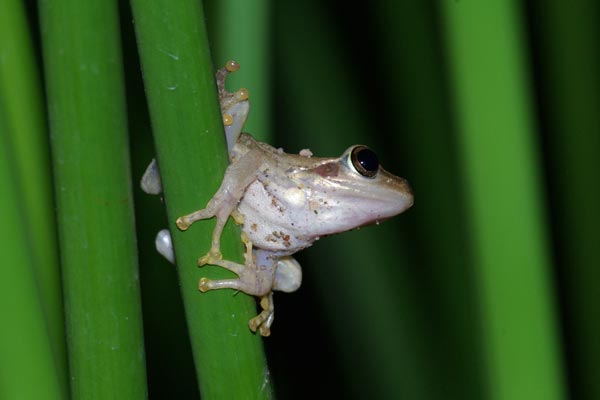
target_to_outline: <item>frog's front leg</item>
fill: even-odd
[[[180,230],[187,230],[195,221],[216,217],[216,224],[212,235],[211,248],[208,254],[198,260],[199,265],[211,263],[222,258],[220,247],[220,238],[224,227],[229,217],[235,210],[246,189],[259,175],[262,162],[260,155],[252,151],[248,151],[230,165],[227,169],[224,178],[218,191],[211,199],[205,208],[184,216],[178,218],[176,224]]]

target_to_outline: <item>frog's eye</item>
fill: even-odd
[[[375,176],[379,168],[379,164],[378,159],[376,155],[372,150],[365,146],[360,145],[353,148],[350,154],[350,158],[352,165],[359,174],[366,177],[370,178]]]

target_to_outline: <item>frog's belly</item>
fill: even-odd
[[[306,200],[296,198],[290,199],[289,192],[274,185],[255,181],[248,188],[238,206],[238,210],[244,219],[242,229],[246,234],[255,247],[292,254],[311,245],[319,237],[307,234],[302,202]]]

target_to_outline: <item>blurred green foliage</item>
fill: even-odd
[[[407,213],[384,223],[324,239],[297,255],[305,277],[298,293],[276,294],[277,316],[271,337],[263,341],[276,398],[521,399],[600,398],[596,367],[600,361],[599,291],[600,161],[600,3],[589,1],[569,3],[494,1],[487,3],[378,1],[349,7],[344,2],[229,1],[204,1],[205,19],[214,70],[232,57],[242,64],[228,88],[249,87],[253,107],[246,130],[291,154],[308,147],[317,155],[336,156],[354,142],[372,146],[385,168],[411,181],[416,203]],[[4,254],[2,304],[13,304],[0,337],[0,399],[11,399],[32,389],[32,380],[51,397],[60,397],[65,371],[60,328],[63,324],[58,296],[58,275],[50,263],[57,253],[48,188],[50,184],[46,119],[38,104],[48,104],[53,94],[68,95],[69,85],[43,93],[34,82],[54,85],[47,69],[60,59],[63,38],[54,43],[58,52],[41,55],[40,47],[49,37],[38,25],[38,3],[9,1],[0,5],[0,111],[3,227],[2,248]],[[168,224],[163,204],[138,190],[139,177],[154,154],[150,119],[129,3],[120,2],[120,34],[123,51],[106,37],[95,37],[99,44],[123,55],[116,65],[126,73],[116,92],[125,88],[140,272],[146,370],[138,363],[137,373],[146,374],[149,398],[197,398],[199,394],[193,356],[194,320],[186,320],[177,271],[153,250],[154,233]],[[204,171],[216,171],[220,162],[200,158],[187,162]],[[207,199],[221,176],[192,188]],[[22,122],[27,122],[35,144],[20,146]],[[185,301],[211,303],[183,285]],[[192,59],[208,49],[187,49],[181,56]],[[34,83],[33,89],[16,85],[19,75]],[[15,358],[40,369],[16,368]],[[72,98],[73,105],[88,105],[91,98]],[[44,0],[39,5],[55,7],[66,1]],[[104,158],[106,164],[117,164],[117,152]],[[70,151],[82,157],[87,150],[73,145]],[[179,111],[187,115],[205,111],[184,107]],[[40,188],[38,210],[30,196]],[[54,357],[58,375],[46,372]],[[210,150],[218,161],[227,156],[220,150]],[[205,243],[196,243],[198,256],[206,250]],[[47,250],[48,268],[38,257]],[[74,17],[63,16],[66,28]],[[100,367],[90,358],[88,368]],[[71,357],[74,343],[67,341]],[[61,261],[63,277],[68,267]],[[99,316],[90,308],[91,320]]]

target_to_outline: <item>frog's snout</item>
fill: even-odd
[[[411,208],[414,203],[414,193],[412,188],[407,179],[401,178],[402,180],[402,184],[404,187],[404,195],[406,199],[406,209]]]

